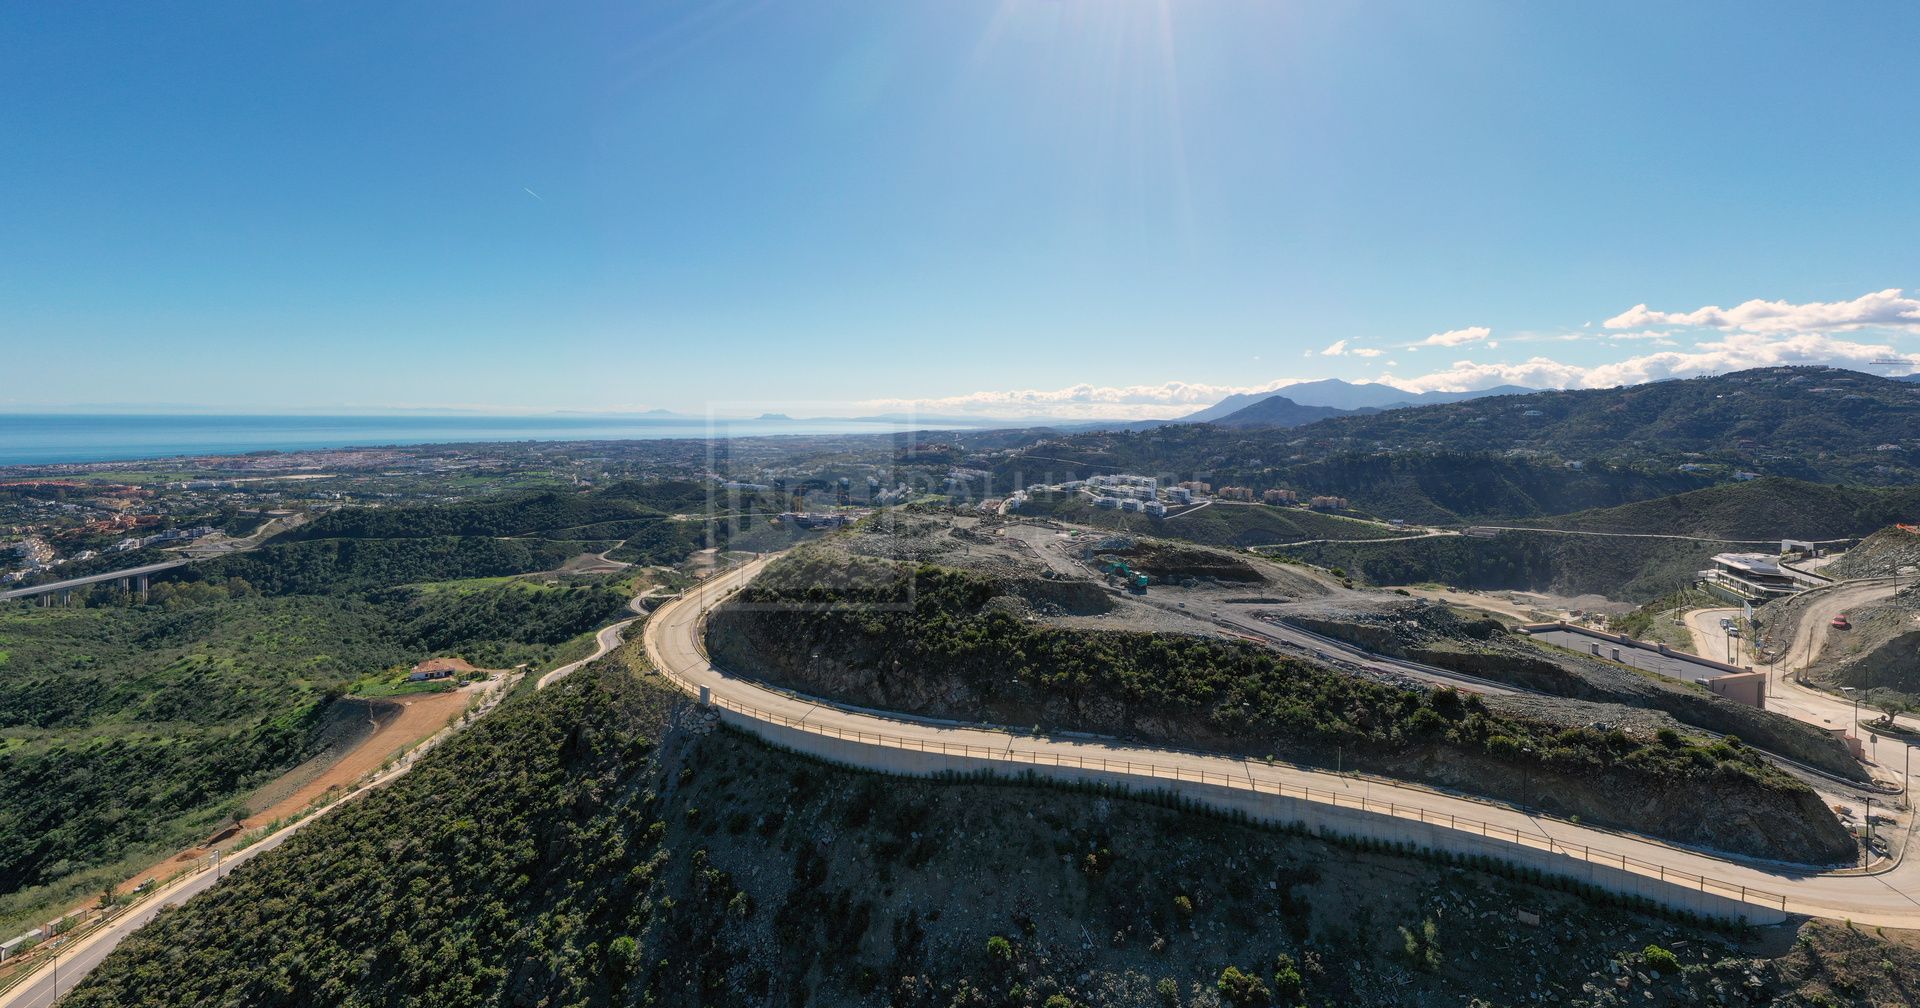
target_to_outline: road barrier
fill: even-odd
[[[851,767],[925,777],[1015,767],[1045,776],[1107,784],[1127,789],[1144,780],[1168,785],[1161,789],[1191,798],[1216,809],[1273,824],[1316,824],[1324,832],[1398,842],[1464,855],[1487,855],[1616,892],[1638,896],[1684,911],[1763,925],[1780,923],[1789,917],[1786,896],[1512,828],[1398,803],[1257,779],[1250,775],[1163,765],[1148,761],[1069,755],[1065,753],[936,741],[815,724],[715,695],[662,667],[661,673],[685,692],[699,696],[727,722],[775,744]]]

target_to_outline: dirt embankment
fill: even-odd
[[[240,832],[259,828],[302,811],[331,792],[342,790],[380,767],[386,760],[439,730],[465,709],[474,696],[467,690],[412,695],[396,700],[339,700],[366,727],[363,731],[331,740],[325,751],[255,792],[247,803],[252,812],[240,823]]]
[[[1911,698],[1920,694],[1920,585],[1906,587],[1879,602],[1855,608],[1846,614],[1851,626],[1844,630],[1828,629],[1824,648],[1812,669],[1815,677],[1872,691],[1887,691]]]
[[[1148,575],[1157,583],[1181,583],[1191,580],[1210,580],[1239,584],[1264,583],[1263,575],[1250,562],[1231,553],[1159,540],[1137,540],[1129,547],[1099,551],[1099,558],[1113,557],[1124,561],[1134,570]]]
[[[1337,759],[1329,747],[1275,729],[1175,703],[1132,705],[1107,690],[1065,688],[1048,690],[1015,680],[1010,658],[1006,678],[973,676],[963,669],[911,667],[887,659],[887,642],[861,629],[858,621],[797,621],[792,613],[722,606],[709,621],[708,648],[721,666],[796,691],[861,706],[943,718],[1094,733],[1151,743],[1332,766]],[[1396,738],[1392,743],[1346,746],[1337,758],[1343,766],[1537,807],[1555,814],[1644,832],[1680,842],[1760,857],[1815,864],[1846,862],[1855,854],[1853,843],[1815,793],[1796,782],[1766,781],[1729,767],[1706,781],[1668,776],[1628,760],[1555,772],[1531,755],[1510,760],[1436,739]]]
[[[1839,579],[1890,576],[1920,572],[1920,534],[1895,527],[1876,532],[1835,560],[1819,573]]]

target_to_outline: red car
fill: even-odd
[[[1831,627],[1838,629],[1850,629],[1850,623],[1846,615],[1842,614],[1834,617],[1830,622]]]

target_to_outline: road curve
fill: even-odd
[[[644,615],[644,601],[663,590],[657,587],[651,588],[630,600],[628,608],[635,616],[612,624],[599,630],[596,635],[596,650],[589,656],[554,669],[543,675],[536,683],[536,689],[544,689],[553,682],[604,656],[623,644],[626,630]]]
[[[1698,877],[1710,892],[1748,892],[1749,902],[1813,916],[1844,918],[1875,926],[1920,927],[1920,881],[1920,859],[1906,861],[1878,874],[1837,873],[1738,860],[1641,836],[1546,818],[1513,807],[1393,781],[1082,737],[1038,736],[995,728],[960,726],[902,715],[856,710],[785,693],[717,668],[706,655],[703,637],[706,612],[753,578],[771,557],[716,576],[658,609],[646,624],[644,641],[653,667],[691,694],[705,690],[727,721],[764,737],[791,740],[798,734],[846,740],[859,745],[839,747],[842,761],[875,767],[888,762],[886,750],[914,751],[924,767],[950,762],[955,769],[977,768],[984,759],[1012,771],[1087,768],[1153,790],[1174,781],[1196,782],[1306,800],[1349,812],[1354,809],[1501,838],[1522,847],[1551,849],[1577,868],[1579,862],[1668,879]]]

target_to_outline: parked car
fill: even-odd
[[[1845,613],[1834,617],[1831,621],[1830,625],[1836,629],[1850,629],[1851,625]]]

